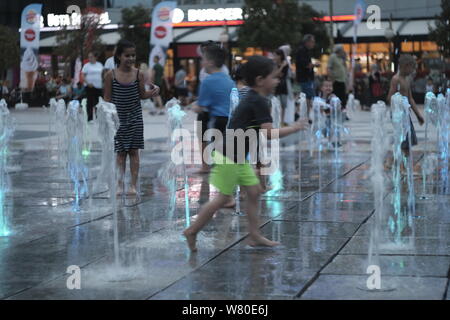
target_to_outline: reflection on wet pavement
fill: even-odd
[[[412,222],[412,227],[402,233],[400,239],[392,234],[389,217],[392,207],[388,182],[385,205],[386,218],[383,222],[380,261],[382,279],[396,289],[390,292],[370,292],[359,289],[366,281],[367,256],[374,219],[373,193],[369,173],[370,144],[368,140],[354,140],[345,146],[339,163],[333,163],[333,152],[323,152],[320,161],[303,151],[299,162],[297,146],[287,143],[281,151],[281,166],[284,190],[274,196],[263,196],[260,202],[260,224],[264,235],[283,244],[273,249],[253,248],[246,245],[247,221],[245,216],[237,216],[232,209],[221,209],[200,234],[198,240],[199,253],[189,253],[181,232],[186,225],[183,180],[177,181],[176,206],[173,215],[168,216],[168,192],[157,178],[157,172],[169,158],[164,139],[145,142],[148,148],[141,153],[140,196],[118,198],[119,206],[117,224],[119,246],[115,253],[113,211],[106,189],[95,194],[89,199],[81,199],[80,212],[71,212],[74,199],[71,182],[62,168],[58,167],[58,157],[47,150],[26,150],[18,144],[13,147],[13,163],[20,168],[9,173],[12,189],[6,194],[6,207],[12,208],[9,223],[12,235],[0,238],[0,298],[7,299],[344,299],[442,299],[446,293],[450,260],[450,237],[449,194],[435,192],[432,200],[417,200],[415,216],[402,218]],[[207,176],[194,173],[194,166],[189,166],[189,203],[191,218],[195,219],[199,207],[218,192],[209,184]],[[67,290],[67,268],[70,264],[81,267],[81,290]],[[94,144],[88,163],[90,171],[89,184],[95,179],[100,164],[100,145]],[[433,181],[428,181],[429,192],[438,190]],[[421,154],[418,150],[415,159],[419,162]],[[243,200],[242,211],[247,210]]]

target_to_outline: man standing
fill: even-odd
[[[188,94],[188,90],[186,82],[187,73],[186,72],[184,64],[180,64],[180,69],[176,72],[175,77],[175,81],[174,86],[175,84],[175,95],[180,101],[183,106],[187,105],[186,101]]]
[[[345,51],[342,45],[336,45],[334,48],[333,53],[330,57],[328,63],[328,74],[330,78],[333,83],[333,92],[341,101],[342,110],[345,110],[346,105],[347,101],[347,76],[346,55]]]
[[[163,66],[159,63],[161,58],[157,55],[155,55],[154,58],[154,65],[152,69],[151,76],[151,82],[157,86],[161,88],[163,87],[163,82],[164,70]],[[153,98],[157,108],[162,112],[164,108],[161,97],[160,95],[157,96]]]
[[[305,93],[307,100],[307,105],[308,119],[312,106],[312,100],[315,96],[314,79],[314,68],[315,66],[312,62],[311,55],[311,51],[315,46],[315,37],[311,34],[306,34],[303,38],[303,40],[298,50],[296,58],[296,72],[297,80],[301,87],[302,92]],[[310,119],[309,121],[311,124],[312,122]]]

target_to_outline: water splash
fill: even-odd
[[[67,152],[68,138],[66,130],[66,126],[65,126],[67,118],[66,103],[61,99],[57,101],[55,113],[55,117],[57,141],[58,141],[57,146],[58,164],[60,168],[65,168],[67,161]]]
[[[184,179],[185,205],[185,212],[186,226],[190,226],[189,192],[189,187],[188,180],[184,158],[184,153],[183,136],[178,142],[173,133],[177,129],[182,129],[183,120],[186,114],[181,108],[178,100],[174,98],[166,104],[167,114],[168,118],[169,132],[168,149],[170,153],[178,143],[182,144],[181,153],[182,151],[182,171]],[[177,170],[177,165],[170,159],[162,169],[158,173],[158,177],[164,184],[167,187],[169,196],[169,220],[172,221],[176,207],[177,179],[178,175]]]
[[[8,159],[8,147],[10,139],[14,132],[15,128],[13,120],[8,109],[6,101],[3,98],[0,102],[0,236],[8,236],[12,234],[9,224],[9,217],[12,207],[5,205],[5,196],[10,187],[10,183],[6,168]]]
[[[449,179],[448,175],[449,159],[449,141],[450,119],[450,89],[447,89],[446,98],[443,94],[439,94],[437,98],[438,120],[438,125],[437,129],[438,135],[438,142],[440,174],[440,192],[445,195],[449,189]]]
[[[424,113],[425,117],[425,139],[424,143],[425,147],[423,159],[422,164],[422,193],[421,200],[429,199],[426,195],[426,189],[427,177],[433,173],[437,163],[436,162],[437,159],[434,154],[430,154],[428,139],[428,134],[430,123],[436,125],[438,120],[437,111],[437,100],[435,94],[431,92],[428,92],[425,97]]]
[[[280,169],[278,169],[270,176],[269,181],[269,185],[271,189],[265,194],[269,197],[273,197],[277,196],[284,190],[283,181],[283,174]]]
[[[102,147],[101,160],[101,167],[93,188],[93,192],[99,192],[106,189],[111,190],[111,187],[115,187],[116,183],[111,184],[111,177],[115,177],[116,167],[116,163],[114,147],[114,138],[119,125],[119,120],[115,105],[111,103],[105,102],[101,97],[97,106],[98,135],[100,139]],[[114,199],[116,195],[111,195]]]
[[[378,102],[377,104],[373,104],[371,108],[372,116],[372,133],[371,150],[372,148],[370,174],[373,187],[375,206],[375,222],[372,226],[370,238],[368,257],[369,259],[369,265],[379,265],[379,251],[381,227],[382,220],[384,216],[385,177],[384,172],[384,160],[389,148],[389,138],[387,134],[386,124],[388,121],[386,105],[382,102]]]
[[[227,129],[229,128],[230,122],[233,116],[235,111],[237,108],[239,104],[239,92],[237,88],[233,88],[230,94],[230,107],[228,121],[227,125]],[[238,215],[244,215],[241,211],[240,198],[240,188],[239,184],[236,188],[235,195],[235,204],[236,202],[235,210],[235,214]]]
[[[83,145],[82,154],[85,159],[86,159],[90,156],[91,152],[92,140],[91,141],[90,129],[88,123],[87,104],[87,100],[86,98],[81,100],[82,111],[84,123],[85,123],[83,133]]]
[[[98,132],[102,145],[101,168],[93,188],[94,190],[98,190],[104,186],[109,190],[109,198],[113,208],[114,234],[114,242],[115,262],[116,266],[119,266],[119,251],[118,228],[117,203],[116,190],[117,181],[116,158],[114,148],[114,138],[119,127],[119,120],[115,105],[107,102],[106,103],[101,97],[97,106],[97,112]]]
[[[341,130],[343,125],[341,107],[341,100],[337,97],[332,97],[330,102],[331,124],[331,128],[330,133],[329,140],[334,148],[334,155],[335,157],[334,162],[336,163],[341,162],[339,156],[339,147],[341,143]]]
[[[80,103],[76,100],[74,100],[69,103],[67,114],[66,127],[68,140],[67,155],[67,163],[69,175],[74,185],[74,190],[75,200],[73,206],[73,211],[77,213],[80,209],[79,204],[81,198],[88,195],[88,186],[87,182],[88,176],[88,170],[83,158],[82,151],[84,140],[84,126],[86,125],[83,114],[80,108]]]
[[[312,158],[314,150],[317,150],[319,158],[320,160],[323,147],[322,142],[324,130],[326,130],[325,118],[320,110],[327,108],[326,101],[319,97],[315,97],[313,101],[313,123],[311,127],[311,131],[310,135],[312,143],[310,143],[310,155]]]
[[[412,226],[411,216],[415,216],[415,199],[413,173],[413,162],[411,140],[411,132],[410,105],[407,98],[398,93],[392,95],[391,102],[394,145],[393,146],[394,165],[392,169],[393,171],[393,182],[394,188],[393,197],[394,215],[391,219],[391,225],[393,240],[398,244],[403,242],[403,235],[408,233]],[[401,168],[402,164],[406,170],[408,191],[407,204],[406,209],[402,204],[403,200],[402,193],[402,183]],[[407,158],[402,151],[402,145],[408,136],[408,140],[410,153]]]

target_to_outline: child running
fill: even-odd
[[[214,164],[210,177],[210,183],[219,190],[219,195],[201,208],[195,221],[183,233],[187,240],[188,245],[191,251],[197,251],[196,238],[199,231],[208,223],[215,213],[229,201],[237,185],[241,186],[246,194],[246,212],[249,224],[249,236],[248,245],[253,246],[261,246],[272,247],[280,244],[264,237],[260,232],[258,214],[261,188],[260,183],[250,163],[246,160],[250,150],[255,150],[255,143],[258,144],[258,139],[245,139],[245,146],[234,144],[234,148],[231,148],[230,140],[234,141],[238,130],[243,133],[246,137],[251,135],[251,130],[255,131],[258,138],[261,128],[269,140],[275,137],[284,137],[307,128],[307,121],[300,121],[281,129],[273,129],[270,108],[270,103],[267,97],[274,93],[275,89],[279,82],[276,69],[272,60],[261,56],[252,56],[248,61],[244,69],[244,77],[246,82],[251,89],[240,103],[232,117],[223,142],[223,153],[218,152],[219,148],[213,153]]]
[[[141,103],[140,99],[148,99],[158,95],[160,88],[152,84],[150,92],[145,90],[145,86],[144,75],[135,67],[136,57],[136,49],[134,43],[123,39],[118,42],[115,53],[114,58],[117,68],[109,71],[105,74],[105,83],[104,100],[115,104],[120,121],[120,125],[115,137],[115,151],[117,154],[117,164],[119,172],[117,195],[124,193],[124,178],[126,167],[126,160],[128,155],[130,159],[131,183],[128,193],[128,195],[137,195],[137,182],[139,170],[139,149],[144,149],[143,120]]]

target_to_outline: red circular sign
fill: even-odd
[[[30,41],[30,42],[34,40],[36,38],[36,34],[34,30],[30,29],[27,29],[24,34],[24,36],[25,40]]]
[[[154,35],[155,33],[155,36],[159,39],[164,39],[162,38],[166,37],[167,33],[167,29],[163,26],[158,26],[155,30]]]

